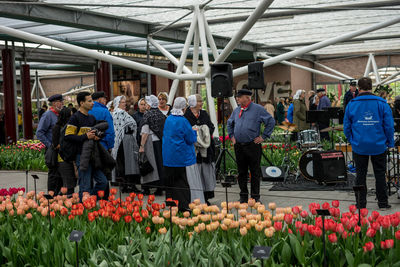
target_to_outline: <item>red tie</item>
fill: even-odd
[[[243,107],[242,105],[239,115],[239,118],[241,118],[242,112],[246,110],[247,110],[248,107],[251,102],[250,103]]]

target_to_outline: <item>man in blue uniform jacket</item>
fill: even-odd
[[[369,157],[371,157],[376,183],[376,194],[378,201],[378,205],[380,209],[388,209],[392,206],[388,204],[388,196],[385,177],[386,167],[386,151],[388,147],[394,147],[394,123],[391,110],[385,99],[372,94],[372,83],[371,79],[367,77],[362,77],[358,82],[360,92],[358,96],[350,101],[347,106],[344,119],[344,134],[351,144],[356,166],[356,184],[364,186],[364,189],[359,192],[359,204],[356,198],[358,208],[365,208],[367,203],[366,196],[366,179]]]

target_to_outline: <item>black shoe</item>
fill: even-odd
[[[142,192],[143,195],[150,195],[150,190],[148,189],[144,189]]]
[[[209,206],[211,206],[211,203],[207,200],[205,200],[206,204]]]
[[[248,200],[246,199],[242,199],[242,197],[239,201],[241,202],[239,203],[248,203]]]
[[[159,188],[154,192],[154,195],[158,196],[162,196],[163,194],[163,190]]]
[[[391,205],[387,203],[383,203],[385,204],[378,204],[379,209],[382,210],[387,210],[391,208]]]

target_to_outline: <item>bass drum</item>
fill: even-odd
[[[300,172],[304,177],[305,179],[316,182],[316,179],[314,178],[313,171],[313,152],[317,151],[315,150],[308,150],[300,157],[299,164],[299,168]]]

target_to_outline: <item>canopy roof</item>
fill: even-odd
[[[184,0],[114,0],[106,3],[102,0],[46,0],[33,3],[19,3],[3,1],[0,6],[0,24],[16,29],[98,50],[146,54],[146,36],[151,33],[154,39],[158,39],[160,44],[173,54],[179,56],[183,48],[183,44],[193,14],[192,9],[193,5],[207,5],[205,14],[219,50],[225,46],[260,2],[260,0],[216,0],[212,1]],[[400,1],[372,0],[275,0],[242,41],[233,53],[234,59],[251,58],[253,52],[266,52],[273,56],[330,38],[400,16]],[[316,59],[339,54],[400,53],[400,23],[365,34],[350,40],[310,52],[306,56]],[[0,40],[15,40],[14,38],[0,35]],[[151,54],[157,54],[158,50],[150,45]]]

